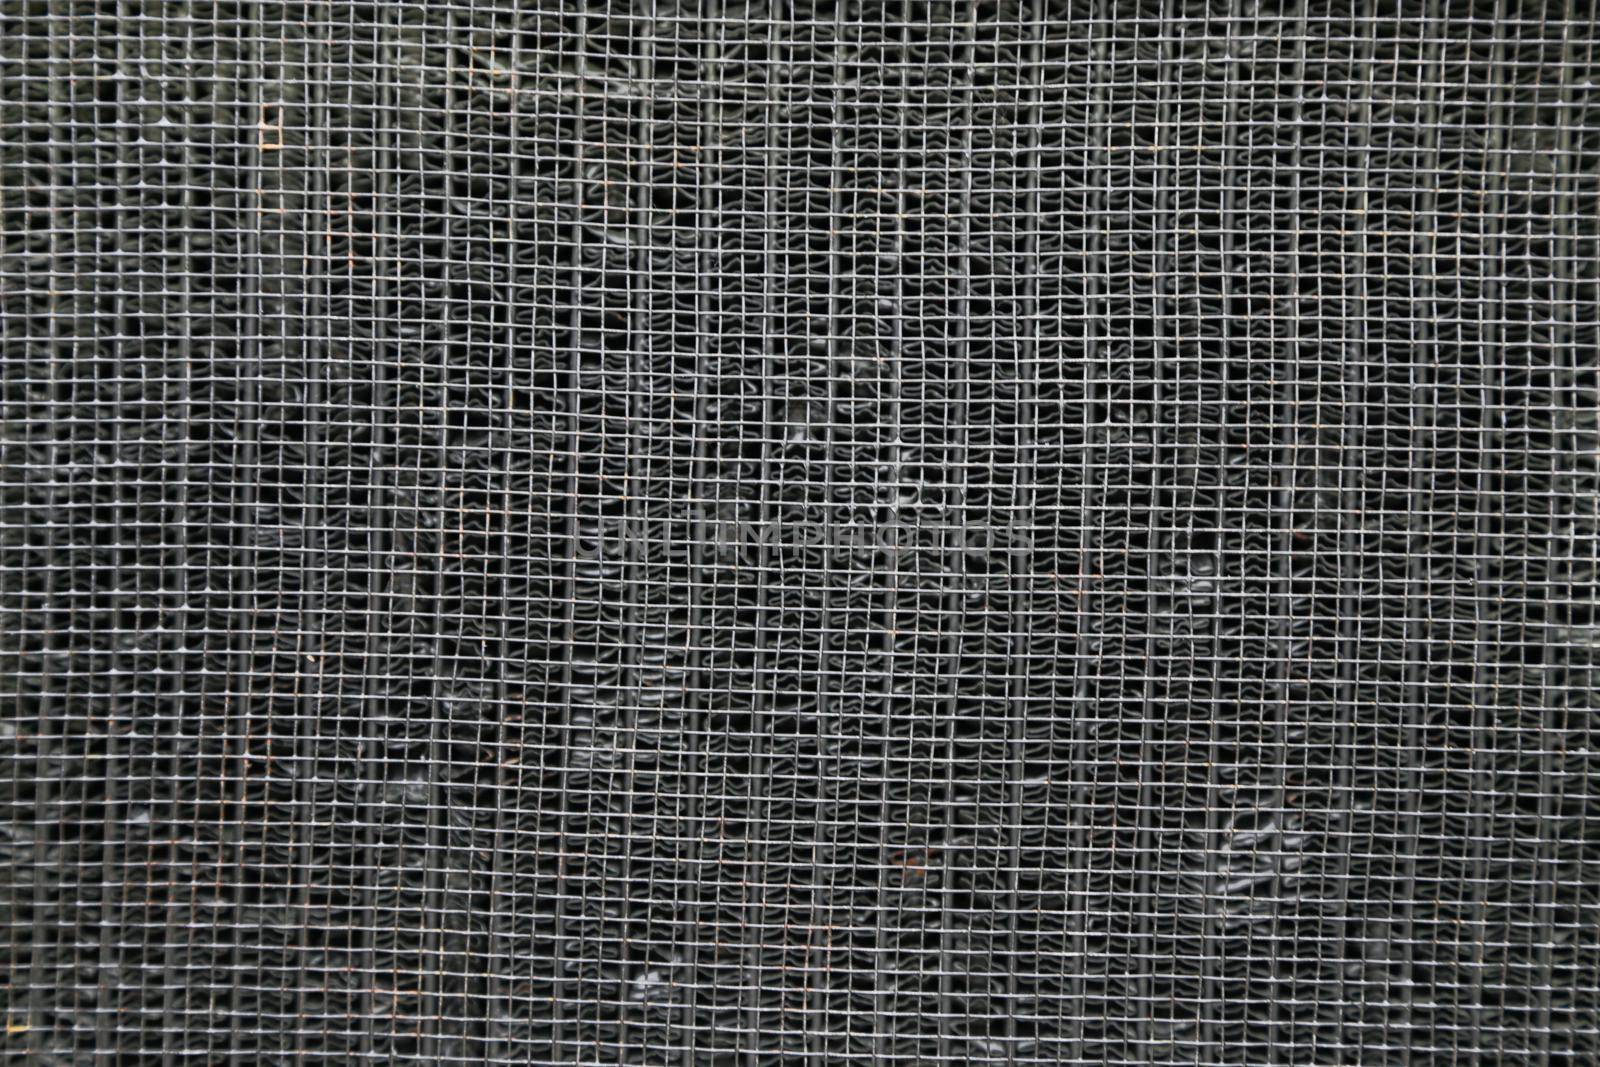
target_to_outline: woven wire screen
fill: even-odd
[[[3,388],[0,845],[6,1051],[34,1063],[353,1061],[573,1064],[1531,1062],[1600,1057],[1599,383],[1600,63],[1594,1],[1545,5],[1016,2],[874,4],[483,2],[469,3],[6,4],[0,11]]]

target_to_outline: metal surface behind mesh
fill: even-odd
[[[1039,3],[484,3],[6,3],[0,11],[3,388],[3,1049],[30,1063],[372,1061],[565,1064],[1533,1062],[1600,1058],[1599,592],[1600,34],[1592,4],[1461,4]]]

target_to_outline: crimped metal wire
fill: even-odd
[[[1,420],[4,1048],[29,1063],[375,1061],[560,1064],[1589,1062],[1600,1058],[1599,568],[1600,76],[1594,3],[1009,0],[812,4],[783,0],[13,4],[0,11]]]

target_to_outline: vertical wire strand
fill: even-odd
[[[122,1014],[116,1002],[122,961],[118,942],[132,942],[132,933],[126,929],[128,916],[135,906],[128,900],[132,875],[126,852],[119,847],[118,795],[132,785],[123,781],[133,770],[131,737],[127,767],[119,773],[116,716],[108,716],[105,725],[103,772],[106,781],[101,842],[101,929],[97,1003],[97,1063],[111,1063],[125,1051]],[[118,160],[117,187],[131,191],[143,184],[144,146],[134,138],[127,102],[119,98],[117,112],[119,128],[112,134]],[[129,373],[127,353],[119,343],[132,336],[128,306],[138,291],[131,292],[123,285],[144,285],[142,271],[125,281],[119,276],[113,285],[113,331],[120,346],[114,357],[119,374],[137,380],[138,373]],[[127,5],[119,2],[109,18],[118,78],[133,64],[140,72],[130,78],[142,101],[144,85],[141,53],[130,65],[128,50],[135,32]],[[115,455],[125,454],[124,420],[114,417],[110,428]],[[115,500],[126,500],[120,464],[100,476],[109,476]],[[124,220],[118,219],[116,242],[124,256],[129,243],[137,245],[137,236],[124,230]],[[114,558],[111,588],[122,590],[125,582],[120,551]],[[119,543],[123,540],[121,507],[112,519]],[[74,58],[71,39],[67,43],[69,61]],[[97,17],[92,25],[98,33],[103,23]],[[75,278],[70,288],[76,290],[83,279]],[[97,315],[93,323],[97,333],[102,320]],[[141,974],[139,993],[144,996],[144,978]],[[104,932],[117,930],[115,939]],[[147,873],[146,884],[154,879]],[[116,671],[116,661],[108,665]]]
[[[1416,763],[1410,774],[1411,788],[1402,792],[1408,812],[1402,815],[1404,851],[1399,858],[1400,943],[1403,952],[1402,995],[1412,1004],[1424,994],[1411,958],[1417,942],[1418,880],[1426,783],[1422,760],[1428,742],[1425,712],[1429,702],[1425,669],[1430,647],[1424,592],[1429,586],[1426,554],[1408,551],[1403,573],[1402,604],[1402,692],[1406,695],[1402,723],[1402,747]],[[1439,389],[1431,370],[1438,365],[1437,302],[1431,271],[1414,271],[1406,294],[1414,351],[1432,353],[1433,359],[1412,358],[1408,376],[1409,417],[1421,422],[1409,428],[1406,459],[1406,512],[1411,522],[1423,521],[1433,510],[1433,494],[1423,477],[1434,416],[1429,401]],[[1437,0],[1422,14],[1428,56],[1419,72],[1419,103],[1423,113],[1421,155],[1427,162],[1414,186],[1411,225],[1427,228],[1413,239],[1418,258],[1429,264],[1437,254],[1438,224],[1437,180],[1442,156],[1442,115],[1446,62],[1444,33],[1436,32],[1445,16]],[[1407,549],[1418,535],[1407,528],[1405,542]]]
[[[1501,673],[1486,661],[1499,650],[1504,631],[1499,614],[1504,604],[1498,573],[1491,568],[1498,555],[1492,525],[1496,498],[1502,511],[1507,501],[1503,481],[1506,395],[1503,379],[1503,324],[1506,319],[1504,250],[1507,224],[1507,85],[1513,75],[1504,65],[1511,24],[1501,0],[1494,0],[1487,44],[1491,51],[1482,168],[1477,176],[1488,233],[1483,235],[1480,253],[1482,291],[1476,311],[1481,332],[1474,351],[1472,342],[1463,342],[1462,363],[1476,360],[1479,379],[1478,467],[1473,502],[1470,568],[1474,576],[1470,597],[1471,610],[1472,702],[1468,798],[1471,856],[1467,890],[1475,919],[1457,926],[1458,952],[1462,931],[1475,931],[1470,951],[1468,1017],[1483,1027],[1469,1038],[1477,1047],[1466,1050],[1471,1054],[1506,1053],[1504,1034],[1493,1034],[1486,1022],[1491,857],[1490,846],[1495,827],[1493,761],[1500,739],[1498,708],[1501,698]],[[1481,1044],[1493,1039],[1498,1047],[1492,1050]]]
[[[162,508],[175,516],[178,536],[172,549],[179,557],[173,612],[180,620],[210,584],[202,574],[199,591],[190,586],[195,542],[205,527],[191,517],[194,510],[206,515],[206,496],[193,490],[201,423],[195,335],[198,331],[196,249],[198,226],[194,191],[203,184],[196,177],[197,159],[183,160],[177,220],[182,291],[177,297],[181,337],[177,345],[181,362],[179,420],[197,430],[185,451],[184,461],[177,475],[177,501],[168,502],[168,479],[158,485]],[[171,802],[173,819],[190,825],[191,850],[186,866],[179,848],[185,837],[176,834],[169,845],[167,922],[168,934],[162,964],[164,971],[188,976],[194,974],[197,924],[184,918],[195,915],[199,900],[199,865],[198,828],[201,822],[201,796],[196,790],[187,820],[180,813],[184,805],[175,787]],[[197,1037],[185,1022],[187,983],[171,982],[162,994],[162,1063],[171,1064],[175,1055],[193,1051],[186,1046]],[[190,23],[179,36],[163,25],[163,65],[170,61],[166,51],[181,40],[180,55],[186,67],[182,81],[185,99],[197,99],[194,25]],[[205,664],[202,658],[196,671],[181,653],[172,669],[182,702],[187,703],[191,684],[205,690]],[[198,757],[187,769],[180,749],[186,739],[182,721],[175,726],[175,744],[168,771],[171,783],[180,783],[198,767]],[[195,716],[193,745],[196,758],[203,750],[207,713],[202,707]],[[160,791],[152,781],[152,809]],[[169,593],[163,580],[163,599]]]
[[[330,654],[324,636],[329,628],[330,542],[327,502],[332,471],[331,344],[324,277],[329,256],[326,228],[331,196],[328,186],[328,63],[326,36],[331,19],[326,5],[318,4],[299,28],[306,35],[300,42],[299,68],[304,86],[306,176],[298,207],[301,283],[299,316],[293,324],[304,331],[301,352],[306,380],[304,467],[306,493],[296,643],[297,708],[293,732],[290,837],[295,854],[294,895],[296,998],[291,1035],[303,1046],[310,1036],[304,1025],[321,1014],[313,995],[322,993],[312,969],[315,958],[312,883],[323,875],[317,860],[318,818],[315,797],[324,732]]]
[[[1355,473],[1364,470],[1356,443],[1364,437],[1368,407],[1368,382],[1375,337],[1350,337],[1350,326],[1341,322],[1338,343],[1341,365],[1337,385],[1338,431],[1334,446],[1335,554],[1332,581],[1337,617],[1330,713],[1333,744],[1323,853],[1329,857],[1319,875],[1325,893],[1341,903],[1327,907],[1340,932],[1338,959],[1360,958],[1362,950],[1349,934],[1351,913],[1365,908],[1367,901],[1355,899],[1353,868],[1356,864],[1356,740],[1360,705],[1357,698],[1362,614],[1364,552],[1358,532],[1359,490]],[[1370,297],[1370,219],[1374,214],[1372,158],[1379,22],[1376,2],[1365,0],[1360,18],[1367,26],[1365,44],[1356,49],[1350,89],[1354,115],[1344,141],[1355,135],[1361,155],[1358,186],[1352,191],[1356,207],[1343,209],[1361,220],[1354,244],[1356,271],[1350,278],[1351,241],[1347,236],[1340,246],[1341,287],[1355,289],[1356,322],[1374,321]],[[1360,994],[1352,996],[1347,974],[1341,967],[1336,986],[1338,1003],[1346,1006],[1333,1033],[1337,1055],[1347,1054],[1351,1013],[1359,1006]],[[1325,536],[1322,504],[1325,476],[1319,472],[1315,536]],[[1315,417],[1318,425],[1326,423],[1320,388]],[[1319,1041],[1323,1028],[1313,1029],[1313,1041]],[[1326,451],[1318,440],[1319,462]]]
[[[70,325],[70,289],[63,219],[66,184],[77,175],[77,163],[68,164],[69,118],[53,83],[60,78],[57,45],[59,12],[41,9],[14,27],[18,39],[43,42],[44,106],[19,107],[19,127],[46,130],[46,146],[31,159],[24,154],[16,165],[30,191],[44,186],[44,204],[27,204],[25,216],[6,225],[35,232],[43,215],[46,239],[37,274],[23,272],[19,286],[36,301],[42,274],[47,331],[37,339],[29,315],[0,315],[0,338],[10,375],[23,352],[23,375],[32,376],[32,356],[38,344],[46,346],[46,371],[38,395],[22,406],[20,499],[6,498],[5,521],[16,528],[25,551],[16,563],[7,552],[0,590],[17,599],[15,693],[18,711],[12,769],[12,797],[25,857],[20,864],[29,883],[26,902],[7,900],[6,926],[7,976],[16,988],[21,924],[27,923],[27,958],[19,994],[6,1006],[6,1028],[24,1027],[25,1050],[31,1054],[50,1053],[59,1039],[48,993],[61,979],[61,966],[46,961],[62,952],[62,922],[51,920],[46,892],[51,856],[66,854],[66,784],[48,772],[55,758],[66,759],[68,739],[64,723],[59,737],[52,732],[58,717],[53,682],[70,685],[53,667],[63,658],[69,678],[72,670],[72,613],[59,599],[72,578],[58,548],[66,533],[55,529],[47,508],[50,470],[31,461],[41,446],[52,459],[56,453],[52,427],[70,397],[70,370],[63,330]],[[31,673],[19,654],[31,648],[39,662]],[[34,697],[33,723],[23,713],[29,695]],[[32,827],[19,829],[31,800]],[[37,589],[28,580],[31,571],[42,571]],[[36,599],[35,627],[27,607]],[[96,1019],[96,1042],[106,1042]],[[15,1017],[18,1003],[24,1005],[21,1019]],[[17,269],[7,256],[7,272]]]
[[[696,81],[701,106],[694,128],[697,159],[694,165],[697,232],[692,245],[696,274],[691,282],[695,312],[691,475],[686,490],[691,506],[687,527],[696,527],[694,504],[714,503],[720,499],[721,484],[715,479],[710,418],[710,297],[717,291],[712,258],[721,235],[719,211],[724,190],[719,145],[723,132],[724,89],[719,62],[726,30],[719,18],[720,0],[709,0],[703,19],[696,26],[700,51]],[[702,952],[704,894],[711,867],[704,859],[704,846],[712,835],[700,825],[702,792],[709,787],[709,713],[707,657],[710,645],[705,605],[710,595],[705,543],[691,535],[687,575],[687,628],[685,632],[685,701],[684,730],[689,746],[683,780],[690,791],[682,824],[688,833],[684,871],[691,876],[686,924],[692,961]],[[697,1011],[704,980],[695,980],[686,989],[684,1067],[694,1067],[702,1036]]]
[[[1231,362],[1237,350],[1249,344],[1249,326],[1235,321],[1235,301],[1247,299],[1233,276],[1242,263],[1248,271],[1248,248],[1242,254],[1235,241],[1240,222],[1239,194],[1248,195],[1244,168],[1240,167],[1240,97],[1249,87],[1243,83],[1246,38],[1239,33],[1244,0],[1230,0],[1223,32],[1225,68],[1221,165],[1221,190],[1218,288],[1226,314],[1222,317],[1219,330],[1222,349],[1221,394],[1225,402],[1234,386]],[[1209,900],[1202,906],[1200,1049],[1212,1051],[1220,1065],[1224,1051],[1220,1021],[1227,984],[1224,966],[1226,912],[1223,905]],[[1219,845],[1227,831],[1219,772],[1225,758],[1221,721],[1229,691],[1219,676],[1212,688],[1211,713],[1219,722],[1212,726],[1206,750],[1204,846],[1201,884],[1207,891],[1219,884],[1223,859]],[[1229,572],[1224,560],[1224,544],[1231,522],[1225,489],[1217,493],[1218,546],[1215,569],[1220,581]],[[1242,664],[1232,664],[1232,669],[1244,674],[1250,669]],[[1215,671],[1220,675],[1225,667],[1219,663]],[[1235,338],[1235,328],[1245,335]]]
[[[569,358],[562,374],[567,379],[569,468],[564,496],[551,502],[567,504],[566,563],[565,587],[567,604],[562,623],[562,633],[551,653],[560,661],[560,703],[554,735],[562,749],[554,753],[562,780],[570,775],[574,709],[574,671],[579,653],[577,626],[578,559],[581,549],[581,500],[583,440],[580,429],[580,404],[583,393],[582,366],[584,277],[582,271],[584,236],[581,214],[585,154],[586,118],[581,95],[573,118],[571,194],[578,205],[572,211],[570,246],[566,254],[571,319],[567,326],[568,347],[564,350],[552,335],[551,360],[558,369],[563,355]],[[570,809],[570,798],[562,791],[554,845],[557,868],[553,926],[554,946],[551,961],[551,1055],[560,1060],[569,1026],[576,1032],[577,1020],[568,1020],[568,1005],[563,1002],[568,966],[565,958],[577,945],[568,933],[569,909],[573,906],[574,865],[581,859],[574,852],[576,835],[569,834],[577,814]],[[568,16],[565,0],[558,0],[558,11],[576,21],[572,87],[582,93],[587,64],[588,19],[583,12]],[[569,102],[562,88],[556,89],[553,103],[558,108]],[[562,159],[559,135],[552,148],[557,159]],[[557,184],[555,212],[564,207]],[[571,1038],[575,1057],[582,1036]],[[552,303],[559,308],[562,300],[552,290]]]
[[[1259,793],[1254,799],[1251,827],[1288,816],[1289,726],[1293,714],[1295,619],[1293,557],[1286,547],[1295,541],[1295,488],[1301,450],[1298,442],[1301,345],[1304,329],[1293,293],[1298,287],[1301,231],[1298,212],[1302,210],[1303,110],[1308,89],[1310,0],[1301,0],[1292,45],[1295,58],[1287,83],[1275,81],[1274,116],[1288,106],[1288,147],[1275,138],[1271,174],[1274,200],[1285,182],[1292,188],[1296,224],[1289,234],[1273,234],[1287,240],[1288,275],[1281,278],[1275,264],[1270,278],[1275,291],[1269,314],[1275,328],[1281,306],[1288,304],[1289,335],[1281,378],[1278,371],[1277,328],[1271,334],[1272,395],[1270,435],[1274,447],[1269,480],[1274,484],[1278,510],[1272,534],[1278,550],[1274,558],[1275,602],[1270,614],[1273,631],[1270,692],[1276,691],[1280,721],[1265,720],[1263,725],[1270,728],[1270,762],[1263,769],[1272,784],[1261,791],[1271,798],[1263,811]],[[1281,972],[1256,988],[1288,993],[1288,997],[1274,994],[1262,1013],[1266,1018],[1264,1042],[1268,1056],[1284,1055],[1277,1042],[1286,1028],[1284,1000],[1292,998],[1293,981]],[[1277,936],[1267,943],[1268,958],[1277,964]],[[1276,291],[1280,283],[1291,287],[1288,299],[1278,299]],[[1279,172],[1280,154],[1287,153],[1286,175]],[[1252,934],[1246,934],[1246,947],[1255,948]],[[1273,879],[1267,886],[1276,893],[1279,884]],[[1294,97],[1285,101],[1285,85]],[[1284,22],[1278,24],[1281,46]],[[1263,702],[1263,716],[1268,714],[1268,704]]]
[[[751,751],[749,771],[753,801],[748,832],[752,848],[745,920],[746,936],[755,940],[746,950],[751,978],[744,1018],[749,1041],[744,1058],[746,1067],[759,1067],[762,1062],[762,999],[769,977],[761,950],[769,936],[771,857],[775,831],[771,815],[776,784],[769,771],[772,763],[764,749],[770,743],[767,693],[762,674],[768,667],[766,623],[770,608],[772,564],[769,542],[763,537],[757,547],[756,617],[752,622],[754,651],[751,658]],[[779,424],[779,370],[775,353],[779,323],[773,292],[776,285],[778,214],[775,202],[781,132],[774,128],[782,111],[778,80],[782,51],[777,29],[785,0],[774,0],[768,23],[762,94],[764,129],[760,132],[762,274],[759,351],[762,378],[762,423],[756,432],[761,445],[756,525],[759,530],[769,529],[774,520],[773,481],[774,428]]]
[[[263,139],[266,112],[265,13],[259,2],[239,10],[246,32],[241,69],[246,78],[235,99],[242,111],[234,134],[245,162],[239,176],[241,208],[248,218],[241,251],[241,302],[240,345],[241,403],[233,431],[238,444],[230,534],[234,559],[228,620],[231,630],[225,737],[228,795],[218,813],[223,823],[218,878],[230,869],[240,872],[223,887],[235,916],[246,892],[245,863],[252,727],[251,700],[255,673],[259,540],[256,534],[261,466],[261,394],[266,375],[262,324],[265,312],[265,248],[262,230],[267,209]],[[243,1044],[241,994],[244,968],[238,965],[227,967],[225,1008],[228,1031],[227,1063],[236,1067]],[[238,944],[240,925],[226,929],[235,941],[221,941],[225,950]],[[258,178],[251,197],[251,177]]]
[[[833,588],[830,582],[820,593],[821,632],[817,635],[816,708],[814,712],[819,780],[815,807],[822,818],[822,826],[806,828],[812,839],[813,874],[810,886],[812,899],[808,921],[807,978],[810,983],[806,1056],[821,1059],[829,1055],[825,1044],[830,1018],[829,993],[837,951],[834,941],[834,903],[837,862],[832,851],[824,851],[823,838],[829,818],[836,818],[842,782],[834,760],[835,773],[829,774],[829,698],[826,667],[831,635],[826,626]],[[829,369],[825,454],[831,458],[834,451],[836,384],[830,372],[838,363],[842,297],[840,287],[846,251],[841,237],[844,167],[841,145],[847,114],[844,69],[846,3],[838,3],[830,42],[833,54],[832,125],[827,132],[829,147],[827,178],[828,270],[824,345]],[[805,487],[820,492],[822,499],[821,513],[830,521],[834,492],[832,463],[824,460],[823,485]],[[814,307],[807,307],[807,319],[815,314]],[[882,1020],[873,1018],[875,1032]],[[829,788],[835,807],[829,808]],[[819,963],[810,962],[814,951]],[[818,65],[827,62],[819,56]]]
[[[1039,395],[1043,361],[1038,300],[1041,165],[1040,154],[1045,89],[1044,46],[1048,26],[1046,0],[1035,0],[1018,8],[1029,13],[1023,23],[1037,39],[1018,41],[1019,85],[1033,78],[1016,113],[1028,116],[1024,123],[1026,143],[1015,167],[1024,174],[1019,217],[1013,220],[1012,242],[1016,241],[1015,226],[1026,226],[1020,250],[1013,245],[1013,272],[1020,262],[1022,278],[1017,295],[1020,318],[1017,340],[1017,437],[1013,453],[1020,499],[1007,514],[1006,529],[1022,532],[1023,542],[1005,541],[1011,556],[1006,571],[1011,608],[1007,615],[1007,721],[1005,730],[1008,816],[1004,854],[1007,869],[1005,970],[1006,974],[1006,1063],[1017,1064],[1023,1029],[1038,1022],[1020,1018],[1022,999],[1020,975],[1026,957],[1023,949],[1021,891],[1024,809],[1028,772],[1026,727],[1029,711],[1027,676],[1032,659],[1026,631],[1034,619],[1030,609],[1039,586],[1039,576],[1032,570],[1038,447]]]
[[[962,717],[970,712],[963,702],[964,646],[970,638],[966,606],[968,575],[964,545],[953,544],[964,532],[969,511],[968,454],[973,369],[970,360],[973,328],[971,250],[973,184],[971,143],[974,114],[970,67],[977,25],[977,0],[952,6],[952,14],[965,11],[966,18],[950,27],[952,66],[950,115],[960,115],[950,159],[961,183],[954,215],[956,252],[943,251],[950,268],[952,296],[951,327],[956,339],[949,346],[957,380],[946,402],[951,430],[943,448],[946,469],[945,488],[953,505],[939,518],[955,520],[934,530],[934,541],[947,554],[949,570],[941,575],[948,584],[935,621],[942,635],[936,663],[940,664],[936,684],[945,688],[936,705],[946,722],[933,721],[945,731],[941,791],[931,806],[934,829],[940,833],[941,851],[948,851],[955,830],[956,778],[962,762],[957,741]],[[949,892],[940,895],[939,926],[938,1062],[957,1063],[950,1031],[958,1025],[970,1031],[972,1018],[958,1019],[953,1006],[954,964],[950,950],[954,931]],[[964,51],[970,56],[965,64],[957,57]]]
[[[1087,273],[1079,318],[1084,349],[1080,371],[1085,391],[1081,414],[1084,439],[1078,482],[1086,490],[1078,521],[1075,582],[1071,700],[1072,713],[1068,845],[1068,907],[1077,913],[1069,929],[1068,950],[1074,975],[1069,985],[1069,1000],[1075,1000],[1075,1014],[1069,1018],[1071,1059],[1084,1062],[1104,1050],[1089,1041],[1091,988],[1089,978],[1090,960],[1091,920],[1091,909],[1096,851],[1094,802],[1100,786],[1098,768],[1091,758],[1099,712],[1097,668],[1102,664],[1100,644],[1089,630],[1088,604],[1100,601],[1102,576],[1096,547],[1104,538],[1103,515],[1089,490],[1094,487],[1094,422],[1101,409],[1097,375],[1104,348],[1099,330],[1108,329],[1108,296],[1110,284],[1109,239],[1110,145],[1112,62],[1110,54],[1108,0],[1092,0],[1089,22],[1091,59],[1088,67],[1094,140],[1083,152],[1087,194],[1081,226],[1086,235],[1084,261]],[[1071,227],[1070,215],[1063,213],[1062,229]],[[1063,422],[1069,409],[1062,407]]]
[[[1556,1022],[1554,945],[1562,922],[1556,908],[1556,888],[1561,868],[1553,849],[1564,822],[1557,814],[1562,780],[1555,754],[1565,731],[1550,721],[1567,701],[1554,701],[1548,685],[1549,667],[1541,675],[1538,704],[1541,723],[1535,734],[1538,740],[1538,804],[1539,838],[1535,854],[1535,916],[1530,937],[1535,943],[1533,986],[1538,999],[1532,1034],[1536,1040],[1535,1054],[1547,1060],[1551,1055]],[[1574,90],[1578,52],[1572,27],[1577,24],[1577,0],[1565,0],[1560,54],[1558,123],[1561,127],[1557,149],[1562,164],[1550,224],[1555,273],[1550,310],[1555,341],[1554,364],[1563,375],[1572,361],[1574,386],[1581,354],[1568,314],[1577,315],[1576,294],[1569,292],[1576,244],[1567,231],[1577,220],[1578,157],[1573,145],[1574,109],[1584,106]],[[1575,425],[1567,436],[1569,456],[1575,458],[1583,453],[1582,438]],[[1574,387],[1564,397],[1574,424],[1582,405]],[[1553,482],[1562,477],[1560,458],[1552,458]],[[1571,657],[1556,656],[1558,663],[1565,659],[1569,672]]]

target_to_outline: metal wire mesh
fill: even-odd
[[[1542,4],[945,2],[62,3],[0,6],[3,383],[3,865],[6,1051],[28,1062],[486,1061],[553,1064],[1594,1062],[1600,1055],[1600,748],[1596,734],[1600,109],[1594,2]]]

